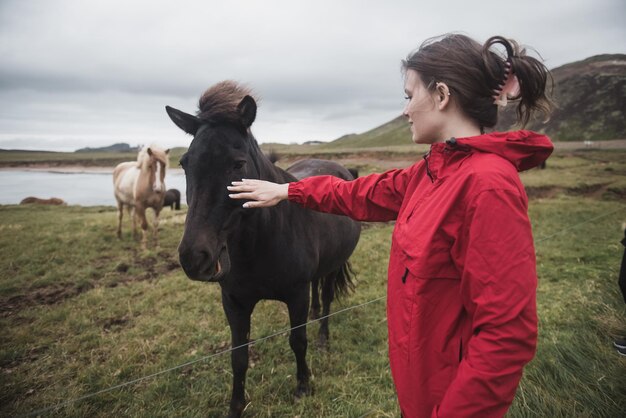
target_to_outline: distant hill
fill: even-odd
[[[626,139],[626,122],[624,116],[626,109],[626,54],[614,54],[612,55],[600,55],[552,69],[555,85],[554,96],[557,106],[548,123],[544,124],[539,120],[532,120],[526,128],[548,134],[553,140],[564,141]],[[514,119],[514,108],[510,107],[500,115],[498,130],[507,130],[512,127]]]
[[[382,147],[396,145],[407,145],[411,143],[411,136],[409,124],[403,116],[399,116],[391,121],[371,130],[361,134],[349,134],[327,144],[326,147],[333,148],[358,148],[363,147],[367,148],[374,147]]]
[[[79,149],[75,151],[76,153],[97,152],[138,152],[140,148],[136,147],[132,147],[126,143],[117,143],[112,145],[104,147],[94,148],[88,147]]]
[[[626,139],[626,127],[624,118],[626,97],[626,54],[614,54],[612,55],[600,55],[559,67],[552,70],[555,85],[554,96],[558,106],[547,125],[534,119],[525,128],[548,134],[553,140],[568,141]],[[402,115],[365,133],[346,135],[326,145],[330,148],[346,148],[379,147],[410,144],[411,135],[408,123]],[[517,129],[512,125],[515,107],[510,105],[505,111],[501,112],[496,130]]]

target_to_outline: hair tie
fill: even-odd
[[[496,93],[492,96],[494,100],[494,104],[502,107],[506,107],[508,98],[509,100],[518,96],[520,92],[519,80],[514,73],[512,67],[511,62],[507,60],[505,63],[505,75],[504,79],[502,83],[498,85],[498,89],[494,89],[493,92]]]

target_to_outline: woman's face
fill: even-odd
[[[436,93],[429,92],[416,71],[410,69],[406,71],[405,86],[405,91],[407,103],[404,109],[403,114],[408,120],[411,127],[412,139],[414,143],[429,144],[439,141],[441,117],[438,111],[435,99]]]

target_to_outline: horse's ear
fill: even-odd
[[[166,156],[168,153],[169,155],[170,149],[166,149],[165,152]]]
[[[250,127],[254,121],[256,117],[257,106],[255,101],[250,95],[246,95],[237,106],[237,110],[241,117],[245,126]]]
[[[147,148],[147,152],[149,156],[152,156],[153,154],[153,150],[152,152],[151,148]]]
[[[166,105],[166,111],[173,122],[181,129],[185,132],[191,135],[195,135],[197,131],[201,124],[201,121],[196,117]]]

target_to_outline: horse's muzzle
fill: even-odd
[[[217,259],[212,257],[207,251],[201,250],[185,249],[181,246],[179,249],[179,259],[185,273],[190,279],[194,280],[212,282],[219,282],[230,269],[230,264],[226,247],[224,247],[219,251]]]

